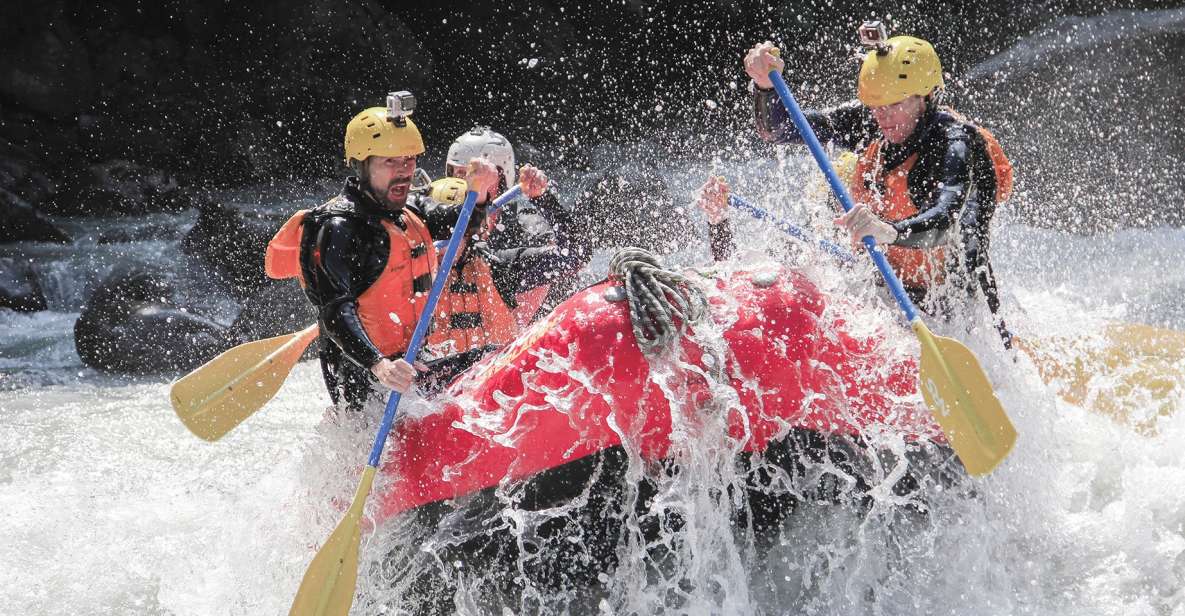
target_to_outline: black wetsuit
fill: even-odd
[[[883,144],[884,169],[894,169],[915,153],[919,156],[908,176],[908,184],[912,200],[919,210],[916,215],[892,224],[900,235],[894,245],[924,249],[949,242],[958,244],[961,258],[951,272],[953,280],[968,292],[974,294],[977,286],[981,290],[992,313],[997,313],[1000,305],[996,283],[989,260],[990,224],[996,208],[996,178],[992,161],[982,135],[973,125],[928,102],[926,111],[912,135],[902,144]],[[803,111],[821,143],[832,143],[859,153],[882,134],[867,108],[856,100],[830,109]],[[802,139],[775,91],[758,89],[755,94],[755,114],[758,133],[767,141],[779,144],[802,143]],[[926,288],[906,288],[919,306],[932,312],[943,310],[941,298],[928,298]],[[730,229],[713,229],[713,248],[730,240]],[[1001,322],[999,328],[1007,343],[1009,337]],[[957,242],[949,235],[958,232]]]
[[[306,295],[318,309],[320,330],[319,347],[324,380],[335,405],[344,402],[350,410],[359,410],[370,396],[377,395],[377,380],[368,369],[384,356],[364,330],[358,314],[358,297],[377,281],[386,265],[390,252],[388,233],[382,225],[382,220],[388,220],[405,229],[402,211],[395,212],[382,205],[367,191],[361,189],[357,178],[349,178],[339,197],[310,211],[304,219],[300,260]],[[432,278],[426,275],[414,282],[415,291],[429,292]],[[319,260],[314,261],[313,254],[319,254]]]
[[[570,213],[562,206],[554,192],[549,190],[538,198],[511,202],[502,209],[486,240],[470,243],[457,261],[458,268],[469,259],[481,255],[490,266],[495,285],[507,306],[513,309],[517,306],[516,294],[565,280],[585,266],[591,258],[591,249],[578,241]],[[425,221],[434,240],[448,240],[460,209],[454,207],[440,207],[424,194],[416,194],[407,205]],[[485,220],[484,205],[479,205],[469,224],[474,228]]]

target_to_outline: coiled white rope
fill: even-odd
[[[691,280],[679,273],[664,269],[657,257],[648,251],[637,248],[625,248],[616,253],[609,265],[610,275],[622,282],[628,300],[632,326],[640,349],[647,355],[653,355],[672,345],[683,333],[688,324],[698,321],[707,313],[707,300],[702,290]]]

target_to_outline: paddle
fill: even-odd
[[[1015,338],[1015,346],[1030,357],[1045,382],[1056,387],[1060,396],[1072,404],[1106,415],[1147,435],[1155,434],[1159,420],[1174,413],[1178,408],[1185,382],[1180,368],[1185,360],[1185,332],[1134,323],[1108,323],[1097,337],[1046,336],[1034,339]]]
[[[357,577],[358,555],[361,533],[360,521],[401,396],[399,392],[392,391],[367,464],[354,499],[345,516],[316,555],[305,574],[290,611],[290,615],[322,616],[327,614],[347,616],[353,600]],[[437,302],[454,263],[460,242],[464,236],[477,196],[476,192],[468,191],[445,253],[435,278],[427,302],[416,326],[404,358],[409,363],[414,363],[429,328]],[[461,188],[467,187],[463,180],[452,179]],[[519,192],[521,188],[517,186],[506,194]]]
[[[846,263],[854,262],[856,258],[853,254],[843,247],[833,242],[820,238],[816,238],[809,232],[785,220],[770,214],[763,209],[736,195],[730,194],[728,198],[729,204],[735,208],[746,212],[758,220],[768,220],[778,229],[791,236],[806,243],[814,245],[825,252]]]
[[[222,353],[175,382],[171,387],[170,398],[177,416],[192,433],[207,441],[217,441],[268,402],[275,394],[286,379],[304,351],[319,332],[318,326],[314,324],[298,332],[243,344]],[[497,198],[490,206],[490,213],[521,196],[521,187],[516,186]],[[433,198],[442,197],[433,190]]]
[[[194,434],[207,441],[216,441],[260,408],[275,395],[306,348],[319,332],[318,324],[314,324],[298,332],[243,344],[224,352],[180,379],[171,386],[170,397],[175,412],[184,425]]]
[[[919,376],[921,393],[954,450],[970,474],[977,476],[989,473],[1009,454],[1018,436],[974,354],[962,344],[952,339],[933,335],[923,322],[900,282],[872,237],[866,236],[862,240],[868,252],[906,316],[921,345]],[[854,207],[851,197],[836,173],[816,136],[778,71],[771,70],[769,76],[777,93],[845,211],[851,211]]]

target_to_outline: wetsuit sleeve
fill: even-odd
[[[554,192],[548,190],[538,197],[527,202],[517,202],[507,207],[498,222],[504,231],[501,235],[505,244],[537,245],[554,242],[558,231],[557,226],[571,227],[570,215],[564,210]]]
[[[732,256],[734,249],[734,238],[730,219],[724,219],[720,223],[714,224],[709,224],[709,240],[713,258],[716,261],[724,261],[728,259]]]
[[[364,368],[368,368],[384,357],[363,329],[358,313],[358,291],[355,286],[367,247],[363,246],[355,221],[342,217],[332,217],[322,224],[316,242],[320,257],[318,265],[318,291],[321,296],[329,299],[321,307],[320,320],[325,334],[340,347],[348,358]]]
[[[496,249],[486,249],[485,255],[490,265],[495,284],[502,296],[509,303],[513,303],[513,296],[519,293],[531,290],[543,285],[556,283],[558,278],[570,274],[574,274],[581,269],[588,259],[581,254],[568,250],[558,245],[530,246]]]
[[[966,202],[971,188],[971,139],[963,126],[947,128],[945,149],[939,174],[935,180],[930,205],[919,207],[919,214],[892,224],[900,236],[894,243],[900,246],[924,248],[936,246],[944,242],[948,231]]]
[[[877,129],[871,116],[859,101],[851,101],[838,106],[821,110],[810,109],[802,111],[822,144],[832,143],[849,150],[857,150],[875,135]],[[754,108],[757,131],[764,141],[776,144],[801,144],[805,142],[774,91],[757,89],[754,96]]]
[[[490,264],[495,284],[509,304],[513,295],[555,282],[556,277],[577,272],[591,260],[592,250],[580,241],[571,215],[560,203],[553,191],[549,190],[538,198],[531,200],[528,207],[519,208],[507,213],[514,220],[507,220],[500,224],[508,229],[500,237],[485,246],[486,258]]]
[[[588,264],[591,260],[593,251],[578,232],[577,227],[570,212],[562,206],[555,192],[549,188],[543,195],[530,201],[534,208],[547,222],[552,234],[552,240],[562,260],[557,262],[553,270],[558,270],[575,272]],[[528,234],[537,226],[530,222],[520,220],[520,224]]]
[[[970,200],[964,208],[960,216],[960,234],[964,251],[963,258],[967,271],[971,272],[983,290],[985,299],[990,311],[994,314],[998,312],[1000,305],[996,283],[988,259],[989,233],[989,223],[995,208],[994,196],[979,195],[978,198]],[[1007,345],[1010,341],[1010,335],[1002,329],[1001,334]]]

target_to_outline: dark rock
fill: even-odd
[[[6,159],[11,157],[14,144],[20,144],[26,146],[34,142],[38,137],[38,121],[36,116],[26,111],[15,110],[7,106],[0,106],[0,132],[3,136],[0,140],[0,149],[4,150],[3,155]],[[22,158],[28,158],[27,152],[22,151]]]
[[[75,343],[79,356],[86,365],[108,372],[128,374],[172,373],[191,370],[232,346],[246,342],[293,332],[314,323],[317,315],[297,285],[270,281],[243,299],[237,316],[230,327],[224,325],[234,313],[236,301],[215,281],[193,274],[190,265],[171,270],[124,264],[117,267],[100,283],[87,300],[74,329]]]
[[[268,242],[284,222],[285,217],[269,215],[265,210],[240,209],[217,203],[207,203],[201,206],[198,220],[182,240],[182,249],[185,253],[199,257],[211,268],[225,279],[241,298],[249,296],[269,282],[263,268],[265,250]]]
[[[0,187],[0,218],[3,222],[0,226],[0,243],[5,243],[22,241],[39,242],[68,243],[71,241],[70,237],[45,216],[15,194]]]
[[[850,6],[818,0],[766,2],[759,11],[726,1],[629,3],[611,12],[594,2],[564,6],[520,0],[498,3],[394,3],[377,1],[297,0],[283,4],[117,0],[91,2],[7,0],[0,24],[0,138],[34,150],[51,184],[77,184],[67,173],[82,162],[123,160],[173,173],[186,186],[207,182],[222,186],[262,179],[323,178],[339,172],[343,126],[355,112],[381,101],[388,90],[407,87],[421,99],[420,126],[436,161],[441,147],[477,122],[488,123],[518,142],[539,146],[521,148],[519,160],[544,163],[537,155],[571,149],[573,158],[552,159],[566,167],[591,145],[608,140],[627,141],[678,132],[709,136],[700,143],[651,151],[651,158],[736,152],[752,158],[751,102],[738,61],[746,46],[764,38],[777,39],[788,62],[787,75],[807,106],[833,104],[853,96],[853,14]],[[1058,0],[1050,4],[1008,0],[996,3],[904,3],[891,16],[900,28],[934,41],[954,82],[975,65],[1063,15],[1097,15],[1117,8],[1164,6],[1151,0]],[[1108,82],[1105,74],[1119,67],[1106,57],[1107,45],[1090,50],[1101,62],[1055,53],[1045,55],[1055,79],[1072,80],[1092,72],[1102,85],[1083,104],[1056,111],[1062,121],[1106,107],[1134,110],[1129,126],[1160,126],[1161,111],[1143,103],[1179,100],[1175,77],[1160,74],[1180,48],[1171,39],[1172,15],[1148,12],[1162,22],[1164,54],[1148,53],[1122,84]],[[1066,171],[1056,147],[1041,155],[1030,123],[1057,103],[1056,89],[1037,79],[1003,84],[996,103],[1003,118],[1012,96],[1024,99],[1016,108],[1028,110],[1004,135],[1028,169],[1104,176],[1147,136],[1147,127],[1103,139],[1117,152]],[[147,205],[160,199],[105,189],[98,195],[74,193],[54,200],[62,213],[124,213],[185,204]],[[1179,143],[1153,138],[1168,151],[1149,192],[1130,179],[1122,187],[1128,201],[1173,194],[1180,186],[1160,173],[1178,163]],[[1069,204],[1082,195],[1098,200],[1094,185],[1075,192],[1068,180],[1049,193]],[[1108,134],[1111,123],[1069,133],[1045,130],[1057,137]],[[0,185],[36,207],[48,196]],[[984,106],[983,120],[997,121],[995,109]],[[1051,29],[1071,36],[1064,22]],[[1149,84],[1168,84],[1161,93]],[[746,135],[734,143],[725,135]]]
[[[162,270],[143,269],[135,266],[119,266],[109,275],[88,298],[74,329],[76,349],[84,364],[100,370],[118,373],[144,374],[183,371],[191,369],[210,359],[229,346],[225,327],[178,304],[175,276]]]
[[[259,289],[244,302],[242,309],[230,329],[229,334],[236,344],[290,333],[304,328],[317,321],[317,312],[309,302],[300,287],[292,281],[272,281]]]
[[[0,242],[15,241],[44,241],[64,243],[70,241],[69,237],[44,216],[41,211],[46,201],[54,192],[57,187],[40,171],[40,161],[26,149],[15,145],[8,140],[0,139],[0,215],[5,222],[0,228]]]
[[[414,31],[376,1],[342,3],[331,0],[300,0],[293,5],[253,7],[233,16],[221,39],[236,41],[236,56],[222,59],[238,62],[230,78],[251,88],[254,100],[235,121],[242,130],[230,158],[243,161],[258,177],[288,176],[308,164],[325,173],[341,167],[337,157],[345,121],[365,107],[382,103],[387,90],[402,88],[421,91],[430,80],[433,58]],[[259,73],[269,76],[260,81]]]
[[[101,245],[119,244],[157,240],[170,241],[179,239],[180,234],[177,228],[145,225],[126,228],[108,229],[101,232],[97,238],[97,243]]]
[[[89,166],[85,171],[69,179],[62,191],[53,199],[52,212],[63,215],[97,215],[140,214],[159,211],[179,211],[192,205],[190,198],[180,187],[173,176],[164,172],[123,160],[115,160]]]
[[[8,6],[0,29],[0,94],[40,114],[53,118],[70,118],[91,104],[97,95],[90,54],[77,35],[71,19],[64,13],[64,2],[49,1],[41,3],[23,3],[20,8]]]
[[[0,258],[0,308],[6,308],[24,312],[35,312],[47,309],[47,303],[33,268],[26,262],[19,262],[9,258]]]

